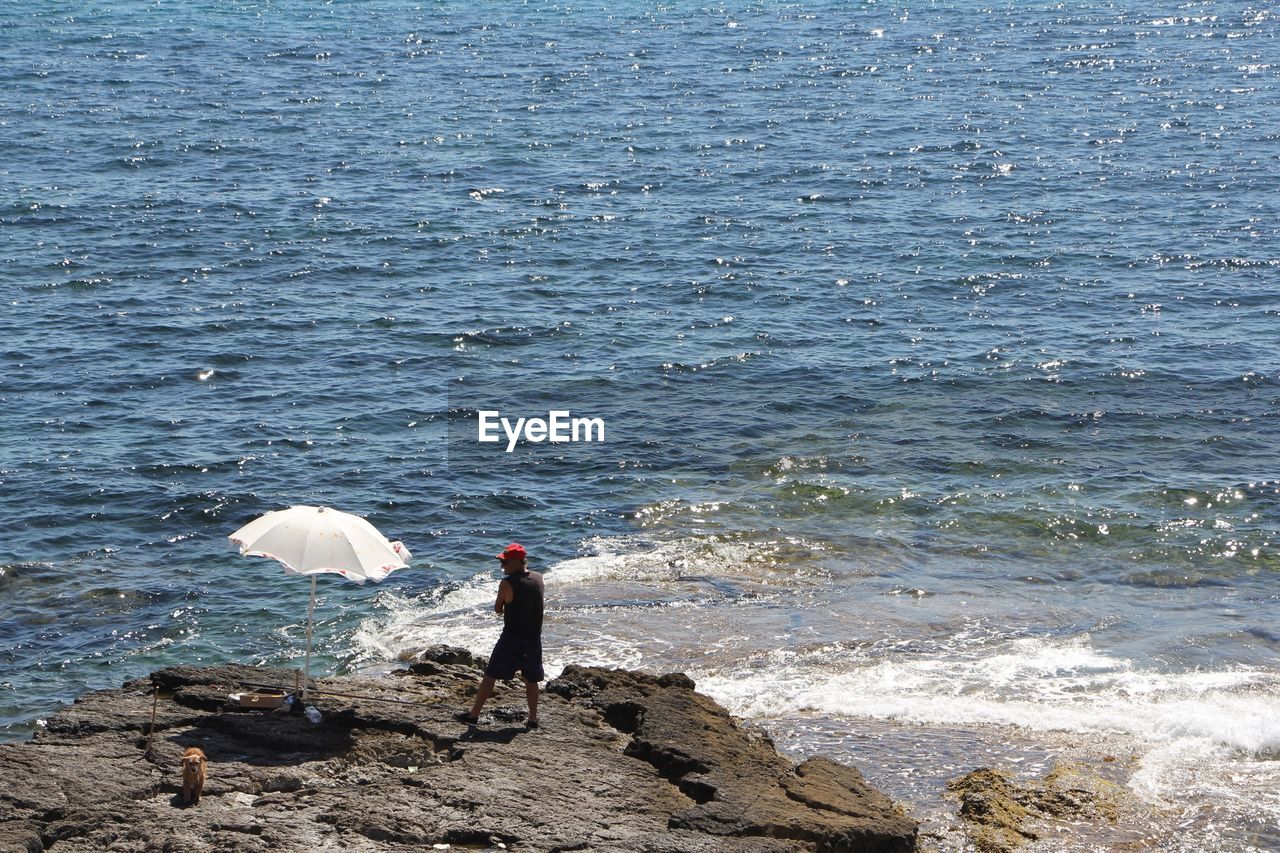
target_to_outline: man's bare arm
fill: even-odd
[[[494,612],[498,614],[503,614],[505,605],[510,603],[514,597],[514,592],[512,586],[506,579],[500,582],[496,601],[494,607]]]

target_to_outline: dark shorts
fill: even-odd
[[[494,647],[484,672],[484,675],[500,680],[512,679],[518,670],[527,681],[538,682],[545,678],[542,662],[541,638],[521,638],[502,635]]]

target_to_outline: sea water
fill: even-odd
[[[1280,239],[1280,23],[1265,3],[601,3],[13,2],[0,6],[0,396],[0,733],[23,739],[64,701],[168,664],[238,661],[299,665],[309,585],[270,562],[236,556],[225,536],[258,514],[300,502],[359,512],[416,553],[414,567],[364,588],[324,576],[317,611],[318,671],[382,668],[434,641],[486,651],[499,628],[491,612],[497,550],[521,540],[548,581],[547,661],[685,671],[736,714],[769,730],[784,750],[851,760],[945,838],[944,780],[986,763],[1032,777],[1085,746],[1122,757],[1124,785],[1159,818],[1134,836],[1172,850],[1280,847],[1280,631],[1275,624],[1280,562]],[[477,410],[530,418],[561,409],[605,422],[604,443],[479,443],[474,433]]]

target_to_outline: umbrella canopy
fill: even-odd
[[[316,589],[316,574],[335,573],[358,583],[368,580],[381,581],[394,570],[407,567],[411,555],[402,543],[389,541],[363,518],[326,507],[300,505],[266,514],[245,525],[229,536],[230,541],[239,546],[241,555],[268,557],[280,562],[287,573],[311,576],[311,593],[307,624],[306,679],[309,680],[312,629]],[[304,680],[303,697],[305,701],[307,684]]]
[[[361,517],[326,507],[300,505],[261,516],[230,535],[229,539],[239,547],[242,555],[267,557],[281,562],[287,573],[305,575],[336,573],[359,584],[367,580],[381,581],[392,571],[408,566],[409,553],[401,543],[391,543],[371,524]]]

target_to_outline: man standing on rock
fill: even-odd
[[[497,556],[507,577],[500,582],[494,610],[504,618],[504,628],[491,654],[470,712],[457,712],[454,718],[469,725],[477,725],[481,710],[493,691],[497,679],[510,680],[518,670],[524,679],[528,706],[527,728],[535,728],[539,726],[537,711],[540,681],[545,678],[542,662],[541,633],[543,618],[543,581],[541,573],[527,570],[527,555],[523,545],[513,543]]]

